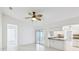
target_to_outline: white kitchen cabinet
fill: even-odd
[[[75,47],[79,47],[79,39],[73,39],[73,46]]]
[[[49,42],[50,44],[48,45],[52,48],[54,48],[60,50],[64,50],[64,40],[56,39],[50,39]]]

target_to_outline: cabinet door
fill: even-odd
[[[73,46],[75,47],[79,47],[79,40],[78,39],[74,39],[73,42]]]
[[[54,45],[54,40],[50,39],[49,42],[49,47],[53,47]]]
[[[76,46],[77,45],[77,41],[75,40],[73,40],[73,46]]]
[[[50,47],[55,48],[60,50],[64,50],[64,41],[54,40],[50,40]]]
[[[77,45],[79,48],[79,41],[77,41]]]

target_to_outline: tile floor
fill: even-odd
[[[19,51],[60,51],[54,48],[49,48],[39,44],[31,44],[29,45],[24,45],[19,47],[18,50]]]

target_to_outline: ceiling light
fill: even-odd
[[[32,18],[33,22],[34,21],[38,20],[36,18]]]

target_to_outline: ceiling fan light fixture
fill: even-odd
[[[34,21],[38,20],[37,19],[33,17],[32,20]]]
[[[26,19],[31,18],[32,21],[41,21],[42,14],[36,14],[36,12],[33,12],[28,15],[31,15],[31,17],[26,17]]]

